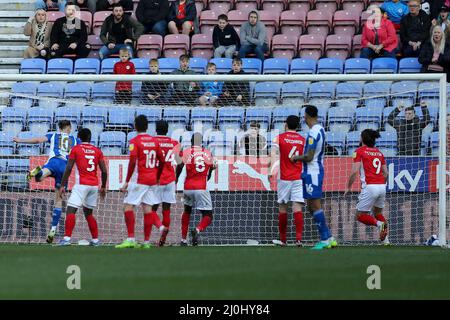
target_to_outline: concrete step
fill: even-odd
[[[0,81],[0,92],[9,91],[14,82],[12,81]]]
[[[0,68],[0,74],[19,74],[19,69],[18,67],[16,68]]]
[[[6,21],[8,22],[0,22],[0,34],[21,34],[23,33],[23,29],[26,22],[27,21],[19,22],[10,22]]]
[[[18,58],[23,57],[23,51],[28,47],[25,45],[9,45],[1,44],[0,47],[0,58]]]
[[[26,22],[30,16],[34,16],[34,11],[17,11],[13,10],[9,11],[0,10],[0,22]]]
[[[5,11],[33,11],[35,8],[35,1],[33,0],[0,0],[0,8]]]
[[[28,42],[29,40],[29,36],[25,36],[24,34],[0,34],[0,43],[4,43],[9,45],[14,44],[22,44],[22,45]]]
[[[9,68],[13,67],[15,68],[19,68],[20,65],[23,59],[24,58],[0,58],[0,68]]]

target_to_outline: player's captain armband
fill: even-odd
[[[133,151],[134,149],[134,144],[130,144],[129,147],[129,151]]]
[[[314,143],[314,138],[313,137],[309,137],[308,142],[309,145],[313,145]]]

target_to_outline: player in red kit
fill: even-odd
[[[388,174],[387,168],[384,156],[379,149],[375,147],[375,140],[381,136],[377,131],[371,129],[367,129],[361,132],[361,140],[362,146],[357,149],[353,156],[353,162],[352,169],[344,196],[349,192],[359,170],[362,187],[357,206],[358,221],[366,225],[377,226],[380,231],[380,240],[386,244],[389,244],[387,236],[388,233],[387,222],[382,213],[384,206],[386,194],[386,181]],[[373,211],[374,217],[369,213]]]
[[[125,206],[124,213],[128,236],[122,243],[116,246],[116,248],[140,248],[135,239],[135,215],[134,210],[136,206],[143,205],[144,215],[144,242],[142,248],[151,248],[149,243],[152,226],[155,225],[160,231],[162,236],[169,231],[163,226],[156,212],[152,211],[152,206],[159,203],[159,200],[156,193],[156,189],[161,172],[157,162],[163,163],[163,159],[161,151],[155,138],[147,134],[148,124],[147,116],[140,115],[136,117],[134,126],[138,134],[135,138],[131,139],[129,145],[130,155],[126,181],[120,191],[127,193],[124,199]]]
[[[156,130],[157,136],[155,136],[165,161],[159,166],[162,166],[162,170],[158,186],[156,190],[159,201],[162,205],[162,217],[163,215],[162,223],[168,230],[170,226],[170,212],[171,204],[176,204],[176,179],[175,166],[176,168],[175,154],[179,154],[179,142],[171,138],[166,136],[168,132],[168,122],[163,120],[156,121]],[[163,246],[165,243],[167,234],[166,232],[159,242],[159,246]],[[152,208],[153,212],[157,212],[159,205],[155,204]]]
[[[105,197],[106,192],[107,172],[103,154],[100,149],[90,144],[91,138],[91,131],[86,128],[82,128],[78,133],[78,137],[82,143],[73,147],[69,155],[68,162],[62,179],[61,186],[58,191],[60,197],[63,194],[73,167],[76,166],[76,182],[73,188],[67,204],[64,238],[60,241],[59,245],[64,246],[70,245],[72,233],[75,226],[77,209],[82,208],[92,236],[92,240],[90,241],[90,245],[95,246],[99,246],[98,233],[98,228],[96,220],[93,215],[93,208],[97,207],[98,189],[98,183],[97,168],[100,167],[101,173],[101,181],[100,194],[101,198]]]
[[[210,193],[207,189],[207,182],[210,178],[215,166],[214,159],[210,151],[202,147],[202,135],[199,133],[194,133],[191,140],[191,147],[181,152],[181,159],[176,158],[179,164],[177,167],[177,179],[179,176],[184,166],[186,166],[186,177],[184,185],[184,211],[182,215],[182,237],[180,245],[187,246],[187,235],[191,213],[194,207],[202,213],[202,218],[199,224],[195,229],[191,231],[192,241],[192,245],[196,246],[198,243],[199,234],[205,230],[212,221],[212,202]]]
[[[300,134],[296,132],[300,124],[300,117],[293,115],[287,117],[285,124],[285,132],[277,136],[274,140],[272,146],[272,165],[271,174],[276,164],[275,160],[279,160],[279,167],[277,185],[277,191],[279,207],[279,225],[280,241],[274,240],[274,244],[284,246],[286,246],[287,240],[287,226],[288,222],[287,215],[288,204],[292,201],[292,210],[294,214],[294,218],[296,230],[296,246],[302,246],[303,221],[302,206],[304,202],[303,195],[303,189],[301,177],[302,171],[302,162],[293,163],[290,159],[293,155],[302,155],[304,150],[305,140]]]

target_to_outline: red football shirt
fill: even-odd
[[[158,142],[159,147],[161,150],[164,160],[161,174],[159,182],[160,185],[166,185],[175,181],[176,180],[176,176],[174,167],[176,167],[175,158],[175,153],[179,152],[179,142],[169,137],[165,136],[156,136],[155,138]]]
[[[113,71],[114,71],[114,74],[135,74],[135,68],[134,64],[130,61],[125,62],[119,61],[115,63]],[[122,81],[121,83],[119,80],[116,84],[115,90],[118,91],[132,91],[132,82],[130,81]]]
[[[294,155],[303,155],[305,144],[305,138],[299,134],[295,132],[286,132],[281,134],[276,137],[274,143],[279,146],[279,157],[280,165],[279,178],[282,180],[292,181],[301,179],[302,167],[302,163],[301,161],[294,163],[289,159]]]
[[[163,162],[163,158],[157,140],[153,137],[145,133],[143,134],[139,134],[134,138],[130,140],[129,148],[130,152],[130,163],[137,162],[137,165],[132,172],[127,172],[127,182],[131,181],[135,183],[146,185],[156,185],[158,178],[158,161]]]
[[[209,150],[205,149],[206,148],[195,146],[197,147],[191,147],[185,150],[181,153],[182,160],[186,167],[186,179],[184,185],[184,190],[206,190],[207,184],[207,179],[210,168],[214,165],[214,160],[212,155]]]
[[[88,143],[82,143],[73,147],[69,155],[69,159],[75,160],[75,172],[76,184],[83,185],[94,186],[98,186],[98,181],[97,170],[99,162],[104,159],[102,151],[96,147]]]
[[[382,173],[382,165],[386,164],[384,156],[379,150],[378,148],[371,148],[366,146],[362,146],[355,151],[353,163],[362,162],[360,174],[361,181],[363,186],[367,184],[385,184],[386,181]]]
[[[181,20],[185,18],[186,16],[186,3],[182,3],[184,4],[179,4],[178,6],[177,19]]]

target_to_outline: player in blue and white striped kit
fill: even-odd
[[[53,177],[55,181],[55,190],[57,190],[61,187],[61,183],[68,159],[68,156],[71,150],[80,141],[71,134],[71,125],[70,121],[64,120],[58,121],[59,132],[55,133],[49,133],[43,137],[39,137],[27,139],[13,138],[14,142],[19,143],[28,143],[35,144],[49,142],[50,146],[49,158],[46,164],[42,168],[38,166],[27,174],[27,179],[30,180],[33,176],[37,182],[41,182],[48,177]],[[52,222],[51,229],[47,237],[47,242],[50,243],[53,241],[62,211],[62,198],[55,191],[56,197],[52,217]]]
[[[316,244],[313,249],[318,250],[335,247],[337,243],[333,237],[326,223],[325,216],[321,204],[323,179],[324,177],[324,170],[323,159],[325,151],[325,133],[324,129],[318,122],[318,109],[312,105],[307,105],[305,109],[305,121],[310,129],[306,141],[305,149],[303,155],[290,157],[292,161],[303,161],[304,164],[302,176],[303,186],[303,196],[307,201],[308,207],[313,216],[320,235],[321,241]]]

